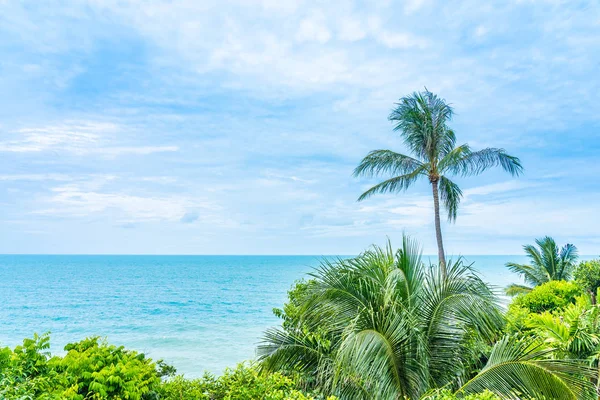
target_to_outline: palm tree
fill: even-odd
[[[505,338],[496,343],[490,353],[478,349],[487,349],[497,340],[504,322],[496,297],[485,283],[461,260],[448,263],[446,277],[438,266],[427,267],[422,263],[419,245],[405,236],[401,250],[393,251],[390,245],[385,248],[374,247],[355,258],[324,263],[312,275],[313,279],[290,309],[294,314],[284,327],[267,331],[257,354],[265,370],[299,374],[326,395],[334,394],[343,399],[417,399],[432,389],[445,387],[463,393],[476,393],[487,389],[505,398],[523,398],[584,399],[594,389],[590,379],[594,372],[576,361],[551,360],[551,351],[540,342],[530,339],[523,341]]]
[[[440,196],[450,222],[455,221],[459,204],[463,193],[458,185],[450,179],[449,175],[471,176],[479,174],[491,167],[500,166],[514,177],[522,172],[520,160],[516,157],[508,155],[504,149],[488,148],[473,152],[467,144],[455,147],[456,140],[455,133],[448,125],[453,115],[453,110],[447,102],[425,89],[425,91],[403,97],[388,117],[394,124],[394,130],[400,132],[405,144],[415,157],[402,154],[389,150],[374,150],[365,157],[354,171],[354,175],[368,177],[391,174],[390,178],[374,186],[362,194],[357,200],[361,201],[375,194],[382,193],[396,193],[406,190],[421,177],[426,177],[432,187],[435,216],[435,225],[439,259],[443,273],[445,273],[446,263],[443,245],[440,218]]]
[[[523,246],[525,252],[530,260],[531,264],[521,264],[509,262],[506,265],[511,271],[521,275],[529,286],[514,284],[510,285],[506,290],[508,295],[515,295],[521,293],[527,293],[534,287],[553,280],[570,280],[572,276],[573,270],[578,259],[578,252],[576,247],[572,244],[567,244],[560,249],[552,237],[547,236],[540,239],[536,239],[537,248],[532,245],[527,245]]]

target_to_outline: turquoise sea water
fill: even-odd
[[[52,352],[59,352],[66,343],[93,335],[106,336],[111,343],[122,345],[144,352],[154,359],[162,358],[188,376],[199,376],[206,370],[219,373],[226,367],[251,358],[264,330],[279,323],[271,308],[281,306],[291,285],[319,264],[319,256],[94,256],[0,255],[0,345],[14,346],[34,333],[51,332]],[[498,286],[504,286],[518,279],[503,267],[506,261],[525,262],[524,256],[466,256],[488,281]]]

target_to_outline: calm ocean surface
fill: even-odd
[[[190,377],[199,376],[206,370],[219,373],[226,367],[251,358],[264,330],[279,323],[271,308],[281,306],[291,285],[319,264],[320,257],[314,256],[96,256],[0,255],[0,345],[13,347],[34,333],[51,332],[52,352],[60,352],[65,344],[92,335],[106,336],[111,343],[122,345],[144,352],[154,359],[163,359]],[[503,267],[506,261],[525,262],[524,256],[466,256],[487,280],[497,286],[504,286],[518,279]]]

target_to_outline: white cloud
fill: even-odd
[[[90,152],[113,157],[129,154],[136,155],[145,155],[157,153],[168,152],[175,152],[179,150],[179,146],[128,146],[126,147],[106,147],[92,151]]]
[[[354,42],[365,38],[367,34],[366,30],[363,24],[358,18],[351,16],[341,17],[338,27],[338,38],[344,41]]]
[[[477,26],[474,32],[474,35],[478,38],[484,37],[488,32],[488,30],[485,26],[481,25]]]
[[[506,181],[465,189],[463,192],[464,197],[467,198],[474,196],[480,195],[481,196],[500,193],[509,192],[521,189],[530,188],[538,185],[531,182],[520,180],[509,180],[511,181]]]
[[[33,214],[44,215],[53,215],[73,217],[82,217],[97,214],[108,214],[113,221],[130,222],[157,221],[179,221],[192,210],[201,209],[209,213],[221,209],[207,201],[198,200],[184,196],[170,195],[148,196],[135,195],[118,192],[114,193],[95,190],[77,183],[52,188],[53,195],[43,201],[51,207],[34,211]],[[101,185],[94,185],[96,189],[100,189]]]
[[[104,132],[116,131],[116,126],[112,124],[83,122],[85,123],[66,124],[55,126],[51,126],[39,128],[26,128],[18,130],[17,133],[21,138],[15,140],[4,142],[0,142],[0,151],[11,152],[38,152],[52,150],[64,150],[76,153],[80,153],[88,151],[97,145],[100,139],[100,134]]]
[[[15,174],[11,175],[7,174],[3,175],[0,175],[0,181],[70,181],[73,179],[70,175],[51,173],[46,174]]]
[[[323,44],[329,41],[331,34],[327,28],[324,16],[320,14],[315,14],[311,16],[303,19],[300,23],[296,36],[296,40],[300,42],[313,41]]]
[[[15,132],[16,139],[0,142],[0,152],[25,153],[35,153],[48,151],[72,153],[79,156],[93,154],[109,157],[115,157],[126,154],[145,155],[162,152],[172,152],[180,150],[177,146],[170,145],[166,146],[115,146],[110,144],[118,140],[115,134],[120,132],[123,128],[111,123],[106,123],[82,121],[68,121],[63,124],[32,128],[22,128]]]
[[[404,9],[406,14],[412,14],[419,10],[424,6],[427,1],[428,0],[405,0],[405,4]]]
[[[424,39],[410,34],[404,33],[399,33],[382,31],[375,34],[377,40],[381,43],[387,47],[394,49],[399,49],[418,48],[422,49],[428,47],[428,41]]]

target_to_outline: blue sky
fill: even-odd
[[[496,170],[474,178],[458,179],[465,194],[456,225],[444,225],[446,248],[450,254],[520,254],[522,244],[550,234],[560,242],[574,242],[584,254],[600,255],[600,78],[600,6],[598,2],[541,0],[465,1],[457,2],[433,0],[330,2],[291,0],[172,1],[104,0],[40,2],[0,0],[0,253],[301,254],[354,254],[388,236],[397,243],[403,231],[420,239],[426,253],[435,254],[430,188],[424,182],[404,195],[379,197],[357,204],[356,197],[374,181],[353,179],[352,170],[368,151],[379,148],[405,150],[386,118],[397,98],[426,86],[454,104],[457,139],[474,147],[502,147],[521,158],[527,172],[516,180]]]

